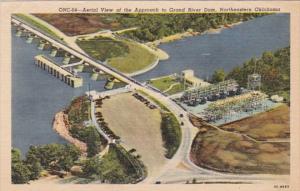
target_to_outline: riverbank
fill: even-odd
[[[152,47],[156,47],[163,43],[167,43],[182,39],[188,37],[190,37],[200,34],[199,32],[187,31],[182,33],[177,33],[172,35],[161,38],[161,39],[150,42],[144,43],[148,46]]]
[[[214,29],[213,28],[205,31],[202,33],[201,34],[201,35],[206,34],[218,34],[222,32],[222,30],[226,29],[230,29],[235,26],[242,24],[243,22],[240,21],[240,22],[230,24],[226,25],[223,25],[218,28]]]
[[[201,33],[200,32],[196,32],[190,29],[186,31],[181,33],[177,33],[172,35],[161,38],[161,39],[150,42],[145,43],[147,46],[152,47],[156,47],[160,45],[160,44],[169,43],[178,40],[199,35],[210,34],[217,34],[221,32],[223,30],[227,28],[230,28],[241,24],[244,22],[238,22],[236,23],[229,24],[227,25],[222,25],[215,29],[213,28],[207,30]]]
[[[159,59],[156,59],[153,63],[146,68],[138,71],[137,72],[129,73],[126,74],[125,72],[125,74],[131,77],[140,75],[145,73],[155,68],[159,63]]]
[[[53,130],[66,140],[77,147],[82,153],[86,153],[87,151],[87,144],[71,136],[69,131],[70,127],[69,124],[68,117],[64,112],[60,111],[61,112],[56,113],[53,123]]]
[[[168,53],[164,51],[156,46],[154,46],[151,44],[144,43],[146,44],[140,43],[141,47],[142,46],[158,57],[159,60],[165,60],[169,59],[169,57]]]

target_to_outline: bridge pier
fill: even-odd
[[[22,31],[21,30],[17,30],[16,35],[17,37],[21,37],[22,33]]]
[[[105,76],[102,75],[106,74],[102,71],[98,69],[94,68],[92,71],[91,78],[92,80],[105,79]]]
[[[27,30],[21,27],[17,27],[16,32],[16,36],[19,37],[25,37],[23,36],[27,37],[30,33],[31,35],[30,31]]]
[[[61,48],[56,46],[52,44],[51,46],[51,50],[50,55],[52,57],[59,57],[64,56],[66,52],[62,49]]]
[[[28,33],[24,36],[28,39],[26,39],[26,43],[30,44],[31,43],[34,41],[38,41],[39,37],[38,36],[34,34],[29,32],[30,33]]]
[[[58,49],[54,48],[53,47],[50,53],[50,55],[51,57],[55,57],[57,55]]]
[[[18,37],[22,37],[26,36],[27,33],[25,29],[19,28],[17,28],[16,36]]]
[[[31,44],[33,42],[34,38],[30,33],[27,37],[26,43]]]
[[[38,49],[41,50],[46,50],[50,48],[51,46],[49,42],[42,40],[40,40],[38,45]]]
[[[62,62],[64,65],[69,64],[75,63],[80,61],[81,60],[73,55],[68,54],[70,53],[66,53]]]

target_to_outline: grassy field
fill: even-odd
[[[175,84],[174,87],[173,85],[171,89],[165,92],[166,93],[169,95],[171,95],[182,92],[182,90],[183,92],[185,88],[183,83],[178,83],[180,84]]]
[[[98,60],[105,61],[105,60],[110,58],[124,56],[128,54],[129,52],[129,48],[126,43],[119,41],[106,37],[97,37],[87,40],[79,40],[77,39],[76,43],[88,54],[92,56],[94,58]]]
[[[105,37],[97,37],[92,39],[86,40],[77,40],[77,44],[88,54],[94,58],[103,61],[107,60],[108,64],[118,70],[125,73],[132,73],[146,68],[150,65],[156,60],[156,56],[143,47],[136,43],[127,41],[121,41]]]
[[[164,156],[165,150],[163,146],[163,142],[160,131],[161,117],[160,113],[158,109],[152,109],[148,108],[145,104],[133,97],[131,93],[126,93],[113,96],[109,99],[104,100],[103,103],[102,108],[97,108],[97,111],[100,111],[103,115],[103,117],[108,124],[109,128],[117,135],[121,137],[122,143],[127,149],[136,148],[136,154],[140,155],[143,162],[147,168],[150,176],[156,173],[162,166],[166,161]]]
[[[136,72],[140,70],[142,70],[146,68],[155,62],[156,58],[156,56],[143,47],[133,42],[126,42],[126,43],[129,48],[129,53],[126,55],[118,57],[116,57],[108,59],[108,63],[113,67],[122,72],[127,73],[131,73]]]
[[[149,84],[153,86],[162,91],[164,91],[168,89],[171,85],[178,82],[176,78],[174,76],[170,75],[171,76],[166,76],[159,78],[151,80],[149,80]]]
[[[289,119],[289,107],[286,105],[282,105],[271,110],[242,120],[225,125],[220,126],[222,129],[230,131],[236,131],[245,134],[258,140],[274,139],[281,138],[289,138],[290,129],[289,124],[290,126]]]
[[[236,133],[218,130],[209,125],[203,125],[202,121],[196,126],[201,126],[200,131],[194,140],[191,151],[191,159],[196,165],[218,171],[245,174],[259,173],[272,174],[289,174],[290,162],[290,144],[287,142],[278,143],[262,142],[258,142]]]
[[[50,36],[57,39],[62,40],[61,37],[60,37],[54,32],[39,22],[23,14],[15,14],[17,17],[21,19],[35,27],[39,29]]]
[[[179,81],[175,76],[171,75],[170,76],[166,76],[150,80],[149,79],[149,84],[154,87],[160,90],[161,91],[166,93],[170,95],[178,93],[183,91],[184,89],[184,84]]]

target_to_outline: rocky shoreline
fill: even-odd
[[[66,140],[77,147],[82,153],[86,153],[87,151],[87,144],[71,136],[69,132],[70,127],[68,119],[68,117],[63,111],[59,111],[61,112],[56,113],[54,118],[53,125],[53,130]]]

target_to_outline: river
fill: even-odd
[[[166,75],[188,69],[193,69],[198,76],[204,78],[209,77],[215,69],[222,68],[227,72],[234,67],[240,65],[245,61],[254,56],[258,56],[267,50],[275,50],[289,45],[289,14],[280,14],[274,15],[266,16],[249,21],[236,26],[230,29],[224,29],[218,34],[208,34],[192,37],[159,46],[170,55],[170,59],[160,62],[158,66],[152,70],[144,74],[134,77],[138,80],[145,81],[151,78]],[[20,149],[24,154],[28,149],[30,145],[34,145],[52,143],[65,143],[65,141],[52,130],[52,121],[55,113],[67,106],[74,97],[81,95],[88,90],[87,82],[91,83],[91,89],[103,90],[104,81],[96,81],[85,80],[84,86],[75,90],[34,65],[34,56],[38,54],[50,54],[47,52],[38,50],[36,44],[27,44],[24,38],[16,37],[14,31],[12,34],[12,146]],[[87,75],[84,79],[88,79]]]

